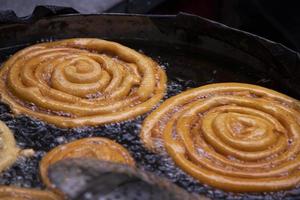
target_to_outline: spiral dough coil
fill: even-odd
[[[73,141],[69,143],[61,145],[53,149],[44,156],[40,164],[40,170],[41,178],[45,185],[52,189],[50,180],[48,178],[48,170],[49,166],[61,160],[72,158],[90,158],[112,162],[129,165],[131,166],[135,166],[135,162],[128,151],[121,145],[109,139],[100,137],[89,137],[91,138],[86,138]]]
[[[70,39],[53,42],[37,44],[24,49],[13,55],[4,65],[0,73],[1,78],[0,83],[0,87],[2,100],[10,105],[13,111],[17,114],[26,114],[43,120],[61,127],[73,127],[104,124],[126,120],[144,113],[152,109],[160,100],[164,94],[166,86],[166,76],[164,71],[151,59],[131,49],[117,43],[98,39]]]
[[[254,85],[235,83],[222,83],[209,85],[189,90],[167,100],[156,110],[148,116],[144,122],[141,134],[141,138],[148,149],[162,153],[166,151],[179,167],[201,182],[224,190],[236,192],[261,192],[281,190],[297,187],[300,181],[300,105],[298,101],[275,91]]]
[[[49,191],[44,191],[35,189],[21,188],[16,187],[12,186],[0,186],[0,199],[3,200],[63,200],[63,198]]]
[[[0,172],[1,172],[5,170],[15,163],[19,155],[20,151],[20,149],[16,146],[16,142],[14,136],[14,135],[10,130],[5,124],[4,122],[0,121]]]

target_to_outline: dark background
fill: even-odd
[[[281,1],[283,0],[0,0],[0,10],[13,10],[20,18],[31,14],[35,6],[40,5],[54,5],[72,7],[82,13],[106,13],[110,12],[127,13],[154,14],[176,14],[179,12],[185,12],[198,15],[204,17],[223,23],[229,26],[250,32],[274,41],[281,43],[290,48],[299,52],[300,50],[300,22],[299,1],[295,0]]]

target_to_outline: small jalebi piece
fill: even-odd
[[[62,200],[62,198],[53,193],[49,191],[44,191],[35,189],[31,189],[21,188],[10,186],[0,186],[0,199],[3,200]]]
[[[142,114],[152,109],[160,100],[163,96],[166,88],[166,75],[159,65],[150,58],[134,50],[117,43],[98,39],[69,39],[53,42],[36,44],[20,51],[15,54],[6,61],[0,72],[0,88],[2,100],[9,105],[16,114],[26,114],[30,116],[38,118],[61,127],[73,127],[94,125],[98,125],[127,120]]]
[[[0,122],[0,172],[6,169],[12,165],[17,159],[18,156],[20,152],[19,148],[16,145],[15,139],[13,134],[7,126],[1,121]]]
[[[53,164],[61,160],[69,158],[94,158],[99,160],[103,160],[117,163],[130,165],[131,166],[135,166],[135,162],[129,153],[124,147],[117,143],[112,140],[100,137],[92,137],[90,138],[86,138],[78,140],[65,144],[59,146],[53,149],[44,156],[40,164],[40,172],[42,180],[48,188],[52,188],[52,187],[47,175],[48,167]]]
[[[235,83],[221,83],[213,84],[189,90],[167,100],[156,110],[145,119],[141,133],[141,137],[146,147],[154,151],[167,152],[179,167],[201,182],[227,191],[242,192],[260,192],[281,190],[295,187],[300,184],[300,102],[285,95],[269,89],[254,85]]]

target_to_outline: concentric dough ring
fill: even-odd
[[[1,121],[0,122],[0,159],[0,172],[8,168],[9,167],[16,161],[20,151],[16,144],[13,133],[12,133],[6,125]]]
[[[90,137],[92,138],[87,138],[76,140],[66,144],[61,145],[53,149],[45,155],[40,163],[40,174],[43,182],[50,188],[52,188],[51,182],[48,178],[47,173],[49,166],[61,160],[69,158],[87,158],[85,157],[92,158],[113,162],[130,165],[131,166],[135,166],[135,162],[127,150],[121,145],[117,143],[112,140],[100,137]]]
[[[21,188],[10,186],[0,186],[0,199],[3,200],[62,200],[62,198],[49,191],[43,191],[35,189],[31,189]]]
[[[212,84],[189,90],[167,100],[145,119],[141,132],[141,138],[147,148],[160,153],[168,153],[179,167],[201,182],[224,190],[238,192],[262,192],[282,190],[297,187],[300,183],[300,105],[299,101],[273,90],[254,85],[238,83],[221,83]]]
[[[2,101],[10,105],[11,109],[17,114],[25,114],[62,127],[94,126],[127,120],[147,112],[151,110],[161,99],[164,95],[166,87],[166,75],[159,65],[150,58],[134,50],[117,43],[104,40],[87,38],[78,38],[38,44],[28,47],[16,53],[6,61],[0,72],[0,86]]]

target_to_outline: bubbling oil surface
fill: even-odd
[[[13,116],[8,106],[4,104],[0,103],[0,120],[4,121],[14,133],[18,145],[22,148],[31,148],[35,150],[34,156],[27,158],[21,158],[9,169],[4,172],[0,175],[0,184],[39,188],[45,187],[40,180],[38,168],[40,160],[48,151],[57,146],[81,138],[100,136],[112,139],[121,144],[128,149],[139,167],[156,174],[167,178],[188,191],[205,195],[213,199],[251,200],[258,199],[267,199],[271,200],[280,199],[295,199],[300,198],[300,188],[292,190],[277,192],[256,194],[252,193],[235,194],[226,192],[201,184],[178,168],[169,157],[155,154],[146,150],[141,143],[139,136],[142,123],[148,113],[131,120],[119,123],[97,127],[88,127],[69,129],[63,129],[26,116]],[[153,58],[165,68],[168,74],[168,82],[167,93],[163,99],[166,99],[190,88],[198,87],[204,84],[226,81],[247,82],[281,90],[279,85],[277,88],[275,81],[258,74],[249,72],[243,74],[243,66],[239,66],[239,70],[228,69],[222,65],[213,64],[200,57],[200,62],[195,56],[189,57],[183,53],[175,53],[180,52],[177,48],[171,53],[162,49],[145,46],[142,49],[140,44],[138,45],[127,45],[136,49],[141,48],[141,51]],[[188,74],[193,70],[193,66],[198,65],[202,63],[201,69],[193,74]]]
[[[30,158],[20,158],[15,165],[3,173],[0,177],[0,184],[42,188],[44,187],[39,177],[38,166],[41,159],[48,151],[58,145],[81,138],[99,136],[106,137],[115,140],[127,148],[136,161],[139,167],[156,174],[167,178],[178,185],[191,192],[207,195],[213,199],[284,199],[293,199],[300,196],[300,189],[290,191],[261,194],[239,194],[227,193],[201,184],[178,168],[169,157],[158,155],[151,153],[144,148],[139,139],[139,133],[143,120],[147,114],[139,117],[133,120],[99,127],[88,127],[73,129],[61,129],[34,119],[24,116],[13,117],[10,112],[9,108],[5,104],[0,104],[0,119],[4,121],[14,132],[18,145],[23,148],[31,148],[35,150],[35,155]],[[168,93],[165,98],[172,96],[184,90],[194,86],[195,83],[188,81],[186,82],[179,79],[169,81],[168,88]]]

